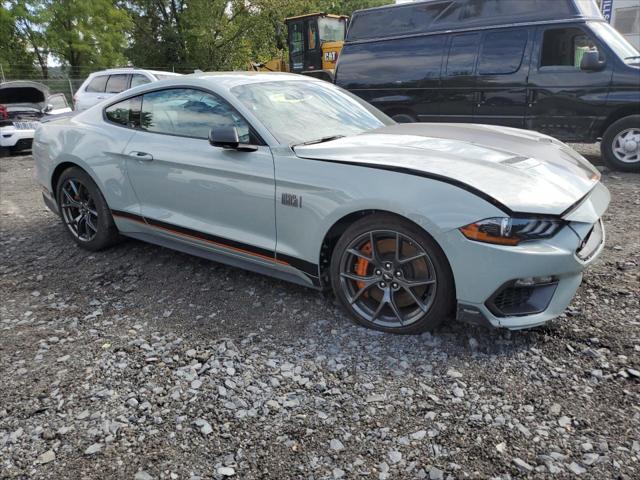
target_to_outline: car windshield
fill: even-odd
[[[329,137],[353,135],[394,123],[389,117],[353,95],[327,82],[300,80],[251,83],[234,87],[231,91],[258,119],[281,144],[297,144]]]
[[[590,25],[595,32],[611,49],[620,58],[625,61],[631,61],[636,64],[640,58],[640,52],[632,45],[615,29],[609,24],[602,22],[591,22]]]

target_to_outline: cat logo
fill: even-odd
[[[324,60],[328,62],[335,62],[337,59],[337,52],[334,51],[324,52]]]

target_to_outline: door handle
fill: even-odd
[[[105,99],[107,97],[101,96],[97,96],[96,98],[99,100]]]
[[[137,151],[133,151],[128,154],[128,156],[140,161],[152,161],[154,156],[150,154],[145,152]]]
[[[528,91],[528,107],[531,108],[535,104],[536,100],[536,91],[532,89]]]

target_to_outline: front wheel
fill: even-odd
[[[621,171],[640,172],[640,115],[630,115],[615,122],[606,130],[601,143],[601,148],[602,156],[605,162],[610,168]]]
[[[56,192],[56,197],[63,223],[74,241],[81,247],[87,250],[96,251],[103,249],[113,244],[120,238],[110,211],[105,200],[96,184],[86,172],[76,167],[71,167],[63,172],[58,181]]]
[[[335,247],[331,262],[331,279],[334,292],[358,325],[391,333],[417,334],[434,328],[451,315],[455,299],[455,289],[452,274],[444,253],[433,239],[415,225],[390,215],[377,215],[359,220],[346,230]]]

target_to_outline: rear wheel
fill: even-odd
[[[367,217],[353,224],[341,237],[334,250],[331,263],[331,276],[333,291],[357,323],[366,327],[391,333],[414,334],[433,329],[450,315],[455,299],[453,278],[446,257],[434,240],[414,225],[390,215],[382,215],[373,217]]]
[[[56,197],[63,222],[67,230],[75,242],[82,248],[93,251],[101,250],[115,243],[119,237],[113,218],[104,198],[96,185],[88,174],[80,168],[73,167],[64,171],[59,178],[56,193]]]
[[[616,170],[636,172],[640,172],[640,115],[631,115],[615,122],[606,130],[601,143],[601,148],[602,156],[606,164],[611,168]]]
[[[6,147],[0,147],[0,158],[8,157],[10,153],[10,149]]]

